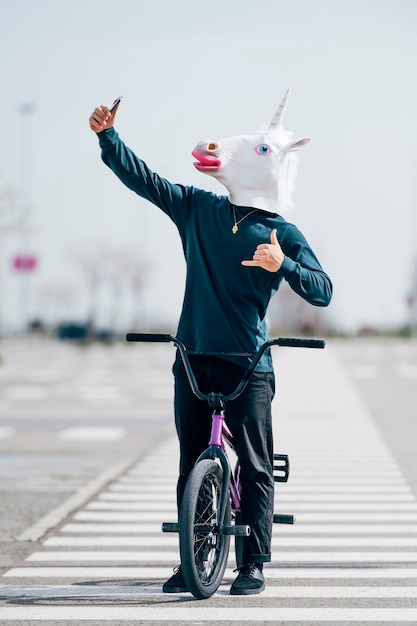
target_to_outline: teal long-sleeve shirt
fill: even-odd
[[[259,210],[249,215],[253,207],[235,207],[237,221],[247,216],[240,224],[237,234],[231,233],[234,222],[233,208],[227,197],[193,187],[171,183],[154,172],[123,143],[113,127],[98,134],[103,160],[126,186],[161,209],[175,224],[180,234],[187,267],[186,284],[182,310],[177,331],[177,335],[191,352],[255,352],[268,338],[265,316],[270,301],[284,278],[293,290],[312,305],[328,306],[332,295],[332,284],[305,238],[297,227],[277,214]],[[261,268],[242,266],[240,261],[250,259],[259,243],[269,243],[272,229],[277,229],[277,237],[285,256],[283,264],[277,272],[269,272]],[[257,371],[269,371],[273,369],[270,354],[266,353],[257,367]],[[167,278],[169,275],[169,259],[167,259]]]

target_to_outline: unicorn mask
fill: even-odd
[[[252,207],[281,213],[292,208],[292,198],[293,184],[296,173],[297,150],[309,142],[311,138],[293,139],[294,133],[284,130],[282,126],[283,117],[289,95],[288,90],[270,124],[265,132],[232,137],[214,141],[210,140],[201,140],[191,154],[198,160],[194,164],[198,170],[214,177],[226,187],[229,193],[230,202],[235,205]]]

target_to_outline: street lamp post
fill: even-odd
[[[18,110],[21,115],[20,134],[20,165],[19,169],[20,197],[20,220],[19,249],[13,260],[13,268],[18,274],[19,278],[18,301],[18,312],[21,328],[24,332],[27,328],[31,311],[31,274],[36,268],[37,261],[31,250],[31,234],[33,223],[33,208],[32,203],[33,179],[33,114],[36,106],[32,103],[23,103]]]

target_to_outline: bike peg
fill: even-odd
[[[174,533],[178,533],[179,531],[179,524],[177,523],[162,522],[162,532],[169,533],[167,532]]]
[[[226,535],[245,536],[249,536],[251,531],[250,526],[246,525],[221,525],[219,529],[220,534]]]
[[[295,516],[287,514],[274,514],[273,519],[273,523],[288,524],[294,524],[296,520]]]
[[[289,459],[288,455],[274,454],[273,458],[274,460],[273,470],[274,474],[274,482],[288,482],[290,468],[289,463]]]

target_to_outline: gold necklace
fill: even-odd
[[[240,220],[236,221],[236,214],[235,207],[236,206],[232,205],[234,221],[234,224],[232,228],[232,233],[235,234],[238,232],[239,228],[238,229],[238,224],[239,224],[248,217],[257,211],[257,209],[255,209],[243,216]]]

